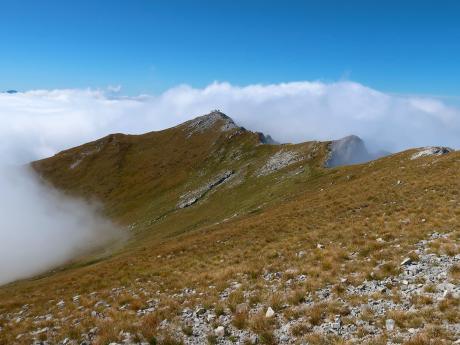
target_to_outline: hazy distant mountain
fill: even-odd
[[[381,151],[374,153],[370,153],[367,149],[363,140],[354,134],[341,139],[332,141],[330,145],[330,156],[326,163],[327,167],[332,167],[344,165],[357,164],[373,160],[390,154],[389,152]]]

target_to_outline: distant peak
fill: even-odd
[[[363,140],[359,137],[355,135],[350,135],[343,138],[336,140],[332,141],[330,145],[330,150],[329,157],[326,163],[326,167],[332,167],[344,165],[355,164],[365,162],[373,159],[372,155],[368,152],[365,145]]]
[[[364,142],[359,136],[355,135],[351,134],[353,135],[349,135],[337,140],[335,140],[332,142],[338,145],[346,143],[358,143],[356,144],[364,143]]]
[[[277,145],[280,143],[275,140],[268,134],[267,135],[261,132],[256,132],[257,136],[258,134],[259,142],[262,144],[273,145]]]

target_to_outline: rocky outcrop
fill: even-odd
[[[212,189],[221,184],[227,181],[234,173],[231,169],[218,175],[209,182],[203,186],[196,190],[187,193],[181,196],[179,202],[176,207],[179,209],[182,209],[190,206],[194,204],[204,197],[206,193],[207,193]]]
[[[411,160],[417,159],[422,157],[433,156],[439,156],[450,153],[450,152],[454,151],[453,149],[446,147],[426,147],[422,149],[421,149],[416,153],[411,156]]]
[[[271,156],[263,167],[258,171],[257,176],[264,176],[284,168],[301,160],[301,157],[298,152],[292,151],[279,151],[272,156]]]

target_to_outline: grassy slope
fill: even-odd
[[[57,188],[73,195],[102,202],[106,215],[125,226],[134,225],[134,232],[143,236],[156,234],[162,236],[167,236],[231,216],[236,213],[246,212],[266,202],[273,202],[276,198],[289,192],[290,184],[276,181],[277,175],[257,178],[256,173],[271,155],[280,150],[294,150],[306,155],[312,152],[312,147],[318,151],[311,158],[290,166],[288,170],[296,169],[305,162],[312,167],[307,169],[306,176],[317,170],[324,160],[326,144],[316,143],[308,143],[297,145],[260,145],[258,135],[252,132],[236,129],[225,132],[220,131],[223,119],[205,132],[189,135],[188,123],[166,130],[138,136],[115,134],[76,148],[65,151],[53,157],[33,163],[34,168],[50,183]],[[213,193],[208,197],[209,201],[181,211],[176,211],[176,205],[182,194],[200,187],[226,169],[237,172],[230,182],[216,189],[224,189],[225,193]],[[73,162],[82,161],[73,169],[69,168]],[[216,199],[214,203],[214,194],[218,194]]]
[[[40,278],[13,283],[0,289],[0,313],[18,311],[23,304],[30,303],[29,316],[51,313],[57,318],[50,324],[62,326],[50,339],[55,342],[72,333],[65,318],[82,319],[77,328],[80,333],[96,325],[102,330],[96,342],[104,343],[117,337],[119,329],[128,329],[147,337],[157,334],[157,319],[174,320],[178,312],[187,306],[204,305],[215,308],[221,303],[218,294],[235,280],[242,282],[245,291],[254,291],[255,303],[275,304],[262,278],[264,272],[294,271],[308,275],[307,282],[295,288],[305,293],[330,284],[338,284],[340,277],[347,277],[351,283],[357,284],[370,276],[371,272],[381,277],[397,272],[400,260],[412,250],[415,243],[434,231],[446,232],[455,231],[458,239],[460,153],[410,160],[411,151],[390,156],[371,163],[333,169],[322,169],[327,144],[310,143],[285,147],[258,145],[258,136],[248,131],[232,136],[235,131],[220,132],[217,128],[188,138],[183,126],[139,136],[113,135],[62,153],[52,158],[35,163],[34,167],[55,186],[72,194],[100,200],[111,218],[123,225],[135,224],[130,242],[117,254],[96,262],[81,262]],[[206,196],[204,200],[185,210],[174,210],[179,196],[200,186],[218,173],[231,168],[238,172],[234,178]],[[313,157],[267,176],[256,177],[255,173],[277,150],[297,150]],[[17,335],[39,327],[26,320],[16,324],[0,320],[5,331],[0,333],[0,343],[12,343]],[[160,301],[154,318],[138,318],[134,314],[118,311],[116,307],[128,303],[134,311],[143,307],[152,296]],[[112,317],[109,321],[95,320],[87,316],[94,302],[101,299],[108,300],[113,307],[106,313]],[[94,291],[99,294],[93,302],[90,297],[81,302],[89,308],[79,312],[69,302],[74,295],[86,295]],[[204,294],[185,297],[171,298],[172,293],[190,286]],[[68,169],[81,152],[91,151],[100,146],[100,151],[84,158],[76,168]],[[131,293],[114,297],[110,289],[123,286]],[[54,305],[63,298],[69,306],[61,310]],[[289,287],[280,298],[288,300],[293,291]],[[383,258],[387,263],[383,269],[374,269]],[[386,239],[387,245],[376,241],[378,237]],[[322,250],[315,247],[319,242],[326,247]],[[26,343],[31,336],[27,335],[20,339]],[[301,258],[295,255],[300,251],[306,254]],[[230,300],[225,307],[235,308]]]

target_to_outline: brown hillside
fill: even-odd
[[[67,193],[101,201],[108,216],[126,227],[131,236],[128,243],[108,257],[90,256],[36,278],[17,282],[0,288],[0,344],[30,344],[34,340],[46,340],[53,344],[61,342],[96,344],[122,343],[128,337],[132,343],[191,344],[398,344],[451,344],[459,338],[460,234],[460,152],[413,157],[420,149],[410,150],[364,164],[327,169],[324,165],[329,156],[329,143],[312,142],[295,145],[264,145],[259,135],[235,126],[231,120],[217,112],[170,129],[137,136],[115,134],[32,164],[45,180]]]

